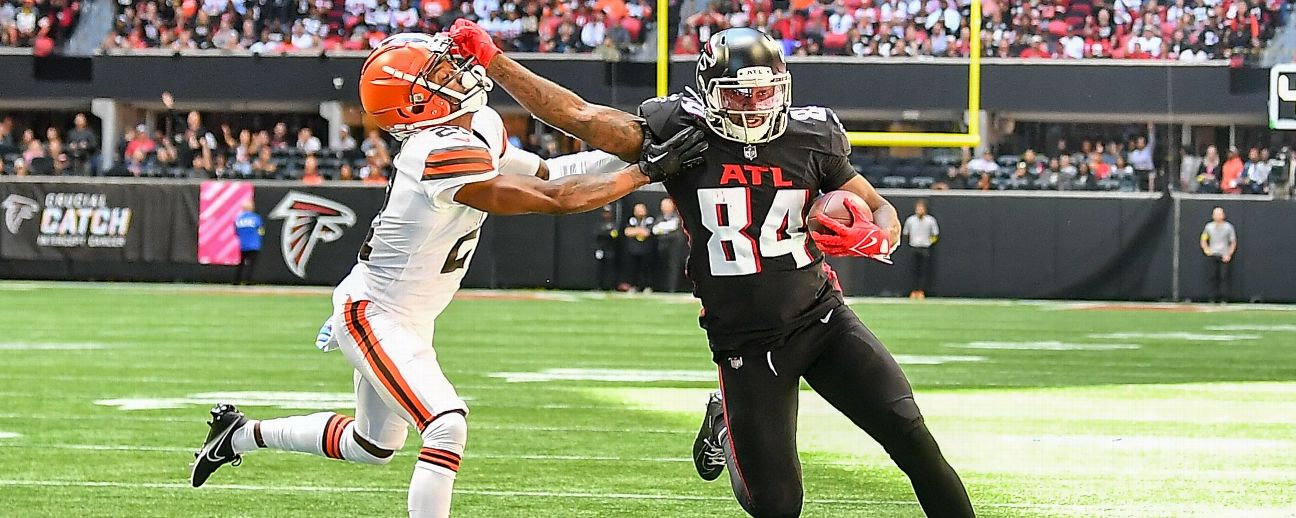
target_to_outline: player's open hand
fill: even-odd
[[[708,148],[705,132],[695,127],[688,127],[662,143],[650,143],[644,147],[643,153],[638,163],[642,172],[653,182],[662,182],[674,177],[684,170],[694,167],[702,163],[704,153]]]
[[[502,51],[497,47],[489,33],[476,23],[465,18],[459,18],[452,26],[448,34],[461,54],[474,57],[479,64],[484,67],[489,67],[490,62]]]
[[[831,234],[812,231],[811,236],[819,249],[826,254],[833,256],[855,256],[866,257],[887,264],[893,264],[889,256],[898,247],[898,243],[892,243],[885,231],[874,223],[872,218],[862,212],[868,209],[860,206],[848,199],[843,202],[853,215],[852,224],[848,226],[823,214],[816,215],[817,220],[831,231]]]

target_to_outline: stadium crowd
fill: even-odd
[[[81,4],[80,0],[0,0],[0,47],[34,47],[42,53],[48,53],[56,45],[70,36],[79,18]]]
[[[1038,0],[1009,2],[986,0],[983,4],[982,48],[985,56],[1076,59],[1091,58],[1168,59],[1195,61],[1223,58],[1241,59],[1259,52],[1274,33],[1283,3],[1279,0],[1143,0]],[[967,56],[971,50],[968,0],[837,0],[833,2],[755,0],[743,2],[712,1],[703,12],[687,18],[683,37],[676,41],[675,53],[693,53],[711,33],[733,26],[755,26],[781,40],[787,54],[867,56]]]
[[[200,49],[246,50],[264,54],[298,51],[368,50],[390,35],[405,32],[437,33],[459,18],[468,18],[483,24],[507,50],[534,52],[598,52],[613,57],[642,43],[645,35],[644,26],[651,22],[651,8],[642,0],[599,0],[586,2],[473,0],[467,1],[433,0],[321,0],[292,2],[280,1],[185,0],[181,2],[120,0],[123,4],[104,47],[112,49],[164,48],[177,50]]]
[[[110,49],[208,49],[245,50],[265,54],[297,51],[366,50],[391,34],[411,31],[438,32],[462,16],[479,22],[509,51],[570,53],[591,52],[612,60],[641,47],[652,26],[654,2],[647,0],[463,0],[273,0],[118,0],[117,17],[102,47]],[[982,46],[985,56],[1043,58],[1114,58],[1198,60],[1225,58],[1239,60],[1259,53],[1273,34],[1286,7],[1282,0],[984,0]],[[901,56],[966,56],[970,51],[969,0],[685,0],[673,46],[676,54],[694,54],[711,33],[734,26],[754,26],[781,40],[788,55]],[[51,46],[72,33],[80,6],[79,0],[0,0],[0,46]]]
[[[0,174],[297,180],[309,184],[336,181],[387,182],[395,144],[375,129],[358,138],[346,127],[335,145],[326,145],[309,123],[292,129],[282,120],[267,128],[236,128],[226,122],[208,130],[199,112],[171,113],[157,129],[141,125],[126,130],[115,153],[116,164],[106,169],[98,166],[100,140],[83,113],[75,115],[71,128],[20,128],[12,117],[0,117]],[[988,151],[976,157],[966,149],[960,154],[934,152],[918,158],[898,158],[873,150],[857,150],[851,160],[857,171],[879,187],[926,189],[1140,191],[1170,189],[1186,192],[1237,194],[1267,194],[1276,186],[1291,188],[1292,151],[1255,146],[1239,149],[1211,145],[1198,149],[1180,148],[1174,157],[1158,151],[1155,130],[1149,125],[1146,132],[1123,138],[1083,138],[1077,147],[1060,138],[1050,150],[997,155]],[[523,140],[510,135],[511,144],[548,158],[563,153],[560,140],[550,133]]]
[[[960,154],[937,153],[921,158],[898,158],[858,151],[851,157],[855,168],[875,185],[891,188],[994,190],[1058,190],[1131,192],[1169,189],[1182,192],[1234,194],[1267,194],[1292,187],[1291,169],[1293,153],[1287,148],[1272,150],[1262,144],[1241,149],[1207,144],[1200,148],[1182,147],[1172,157],[1157,145],[1155,128],[1148,124],[1146,132],[1121,137],[1089,138],[1080,140],[1077,147],[1065,139],[1058,139],[1051,149],[1039,151],[1027,148],[1019,154],[985,152],[975,157],[966,149]]]

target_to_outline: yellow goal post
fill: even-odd
[[[948,148],[975,147],[980,144],[980,119],[981,27],[982,23],[981,0],[971,0],[969,26],[971,31],[968,63],[967,116],[967,133],[913,132],[848,132],[849,141],[854,146],[893,147],[941,147]],[[657,30],[657,48],[656,91],[658,96],[669,95],[669,69],[671,54],[668,25],[668,9],[657,9],[655,13]],[[667,2],[658,2],[659,7]]]

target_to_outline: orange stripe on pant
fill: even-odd
[[[336,414],[329,419],[326,425],[323,437],[322,451],[326,457],[336,459],[344,459],[340,444],[345,432],[346,427],[354,421],[353,417]]]
[[[336,414],[329,418],[324,428],[323,435],[321,439],[321,449],[325,457],[330,458],[337,458],[332,447],[333,442],[334,430],[338,421],[340,416]]]
[[[440,466],[455,472],[459,470],[461,459],[460,455],[450,451],[430,448],[422,448],[420,451],[419,460],[425,462],[435,465]]]
[[[345,324],[352,337],[360,347],[367,363],[381,382],[402,408],[414,418],[420,430],[432,419],[432,415],[394,366],[395,365],[382,348],[366,316],[369,301],[364,300],[356,302],[348,302],[344,308]]]

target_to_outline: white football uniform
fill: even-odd
[[[475,251],[486,213],[453,200],[462,185],[489,180],[501,174],[536,175],[541,161],[538,156],[508,145],[504,123],[496,111],[483,107],[475,112],[470,130],[450,126],[432,127],[407,139],[393,162],[395,167],[381,212],[374,220],[356,266],[334,291],[334,313],[316,344],[322,349],[340,348],[356,369],[356,425],[361,434],[382,448],[399,449],[404,442],[406,423],[422,428],[442,413],[468,410],[438,366],[432,344],[435,320],[457,292]],[[608,153],[589,151],[549,160],[551,179],[571,174],[609,172],[626,168],[626,164]]]
[[[363,379],[357,386],[357,424],[380,447],[403,445],[405,422],[421,429],[442,413],[467,409],[439,367],[432,345],[434,321],[451,301],[470,263],[486,213],[453,200],[461,186],[498,177],[498,155],[469,130],[451,126],[429,128],[407,139],[394,160],[394,170],[383,205],[360,252],[360,261],[334,292],[333,332],[339,346]],[[384,401],[386,408],[359,408],[363,402]]]

